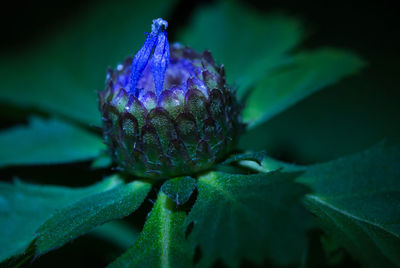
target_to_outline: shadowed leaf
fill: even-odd
[[[106,148],[100,138],[77,127],[55,119],[45,120],[38,118],[32,118],[28,126],[17,126],[0,132],[0,166],[23,165],[54,164],[88,160],[96,157]]]
[[[317,216],[323,228],[344,247],[367,267],[391,267],[400,266],[400,164],[400,147],[387,147],[380,145],[367,151],[326,163],[312,166],[297,180],[312,188],[314,192],[306,196],[305,203],[310,210]]]
[[[8,258],[22,254],[28,246],[36,237],[35,233],[38,228],[42,224],[58,210],[71,204],[81,199],[91,195],[109,190],[121,184],[121,180],[115,177],[112,177],[108,179],[91,186],[82,188],[71,188],[56,186],[48,186],[29,184],[21,182],[17,180],[12,184],[10,183],[0,182],[0,263]]]
[[[194,247],[199,244],[203,257],[198,265],[209,267],[216,259],[220,259],[230,267],[238,267],[243,258],[258,263],[268,258],[279,264],[290,264],[299,261],[306,243],[305,230],[308,225],[307,213],[299,206],[299,200],[306,191],[306,188],[292,181],[299,173],[287,173],[273,172],[264,174],[248,175],[235,175],[214,172],[198,178],[198,199],[190,212],[186,224],[194,223],[192,233],[188,236]]]
[[[121,185],[111,190],[93,195],[83,199],[67,207],[58,211],[37,230],[36,251],[36,256],[42,255],[48,251],[62,246],[69,241],[92,230],[95,227],[109,221],[122,218],[127,216],[137,209],[142,203],[151,188],[150,184],[138,181],[135,181],[128,184]]]
[[[257,84],[247,100],[243,113],[244,121],[249,124],[249,128],[253,128],[262,123],[315,92],[338,81],[343,78],[358,72],[364,65],[363,61],[358,57],[351,53],[334,49],[322,49],[310,52],[304,52],[296,55],[291,58],[286,65],[265,76],[263,80]]]
[[[139,231],[135,227],[130,224],[121,220],[119,221],[113,221],[97,227],[92,231],[89,234],[98,238],[108,241],[124,250],[130,247],[137,239],[139,235]]]

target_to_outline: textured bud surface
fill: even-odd
[[[217,66],[209,52],[197,53],[187,47],[175,43],[170,50],[165,29],[167,23],[161,19],[153,20],[152,32],[148,36],[143,46],[135,56],[128,58],[116,68],[108,71],[105,90],[99,92],[99,107],[102,114],[104,139],[110,150],[114,161],[126,172],[141,177],[157,179],[164,179],[175,176],[190,174],[210,168],[215,162],[222,159],[234,148],[238,136],[244,127],[240,122],[240,107],[233,92],[225,85],[224,66]]]

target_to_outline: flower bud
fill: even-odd
[[[134,57],[129,57],[115,69],[110,69],[107,74],[105,90],[99,92],[99,107],[102,115],[104,140],[108,147],[113,159],[122,170],[135,176],[156,179],[164,179],[175,176],[188,175],[210,168],[213,164],[222,159],[234,148],[238,137],[243,128],[240,118],[241,107],[237,101],[234,93],[226,86],[224,67],[216,65],[210,53],[206,51],[201,54],[179,44],[174,44],[170,49],[166,32],[167,22],[161,19],[153,20],[152,30],[142,47]]]

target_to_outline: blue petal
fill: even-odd
[[[165,73],[169,62],[169,44],[167,38],[167,33],[163,30],[167,28],[168,24],[165,20],[160,18],[153,20],[152,32],[148,35],[144,44],[134,58],[131,65],[130,88],[130,93],[138,97],[140,89],[137,89],[137,85],[142,76],[143,72],[150,60],[153,78],[157,97],[161,94],[163,87]]]
[[[169,44],[167,39],[167,35],[165,30],[158,35],[157,42],[154,52],[152,60],[152,72],[155,85],[156,93],[157,97],[160,95],[163,89],[163,86],[165,74],[169,61]]]
[[[151,55],[152,50],[157,40],[156,38],[157,36],[152,33],[152,34],[148,35],[144,44],[139,51],[135,56],[132,62],[131,69],[131,71],[130,92],[137,97],[138,91],[136,88],[138,82],[140,78],[142,73],[148,62]]]

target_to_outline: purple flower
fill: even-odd
[[[170,50],[166,30],[168,23],[161,19],[155,19],[153,23],[151,32],[147,37],[142,47],[133,58],[128,58],[114,70],[109,70],[106,81],[106,90],[99,92],[99,105],[103,118],[103,135],[106,143],[115,162],[122,170],[137,176],[159,179],[193,173],[209,168],[217,161],[222,159],[234,148],[237,137],[244,127],[240,122],[240,107],[233,92],[226,86],[224,67],[216,65],[210,53],[206,51],[201,54],[179,44],[173,44]]]

